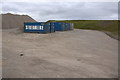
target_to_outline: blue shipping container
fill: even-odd
[[[70,23],[68,23],[68,30],[70,30]]]
[[[26,22],[28,23],[24,23],[24,31],[27,32],[32,32],[45,33],[49,33],[50,31],[50,26],[45,26],[47,25],[43,22],[38,22],[36,23],[32,22],[34,23],[30,22]]]
[[[51,33],[55,32],[55,27],[53,22],[48,22],[47,21],[46,26],[49,27],[49,31],[47,32]]]
[[[56,31],[65,31],[65,23],[61,22],[55,22],[54,25]]]

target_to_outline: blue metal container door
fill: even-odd
[[[66,30],[65,27],[65,23],[61,22],[52,22],[51,25],[51,32],[56,31],[65,31]]]
[[[59,31],[62,31],[62,22],[61,24],[59,21],[58,26]]]
[[[50,26],[51,24],[50,28],[51,26],[51,33],[54,32],[55,32],[55,26],[53,22],[51,22]]]
[[[60,23],[56,22],[55,21],[54,26],[56,31],[60,31]]]
[[[65,30],[65,26],[63,22],[55,22],[54,25],[56,31],[64,31]]]
[[[70,30],[70,23],[66,23],[68,24],[68,30]]]
[[[65,31],[65,23],[62,23],[62,31]]]
[[[46,26],[46,30],[49,34],[51,32],[50,29],[51,24],[49,23],[48,22]]]
[[[64,24],[64,31],[66,31],[66,23],[62,23]]]
[[[62,25],[62,31],[65,31],[65,26],[63,22]]]
[[[66,32],[68,29],[68,25],[69,24],[65,23],[65,28]]]
[[[58,31],[57,27],[57,23],[55,21],[54,23],[54,27],[56,31]]]
[[[64,28],[64,27],[62,22],[60,26],[61,30],[62,32]]]

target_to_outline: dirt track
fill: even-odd
[[[43,34],[25,33],[21,33],[21,31],[17,31],[18,29],[10,29],[6,30],[3,30],[3,32],[2,36],[3,36],[2,40],[3,48],[2,46],[3,54],[3,77],[6,78],[10,77],[19,78],[113,78],[117,77],[118,71],[118,41],[114,39],[111,38],[102,32],[89,30],[79,30],[77,29],[73,31],[56,32],[51,34]],[[20,56],[23,52],[24,56]]]

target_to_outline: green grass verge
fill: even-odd
[[[94,30],[105,31],[110,32],[115,35],[118,35],[118,20],[51,20],[48,22],[67,22],[74,23],[74,28],[79,29],[85,29]]]

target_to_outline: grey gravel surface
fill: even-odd
[[[21,32],[17,29],[6,29],[8,30],[3,30],[2,39],[3,47],[2,45],[3,55],[3,77],[6,78],[116,78],[118,75],[118,41],[108,36],[104,33],[99,31],[89,30],[85,30],[75,29],[74,31],[54,32],[56,33],[47,34],[27,33],[23,33]],[[20,55],[23,54],[22,56]]]

